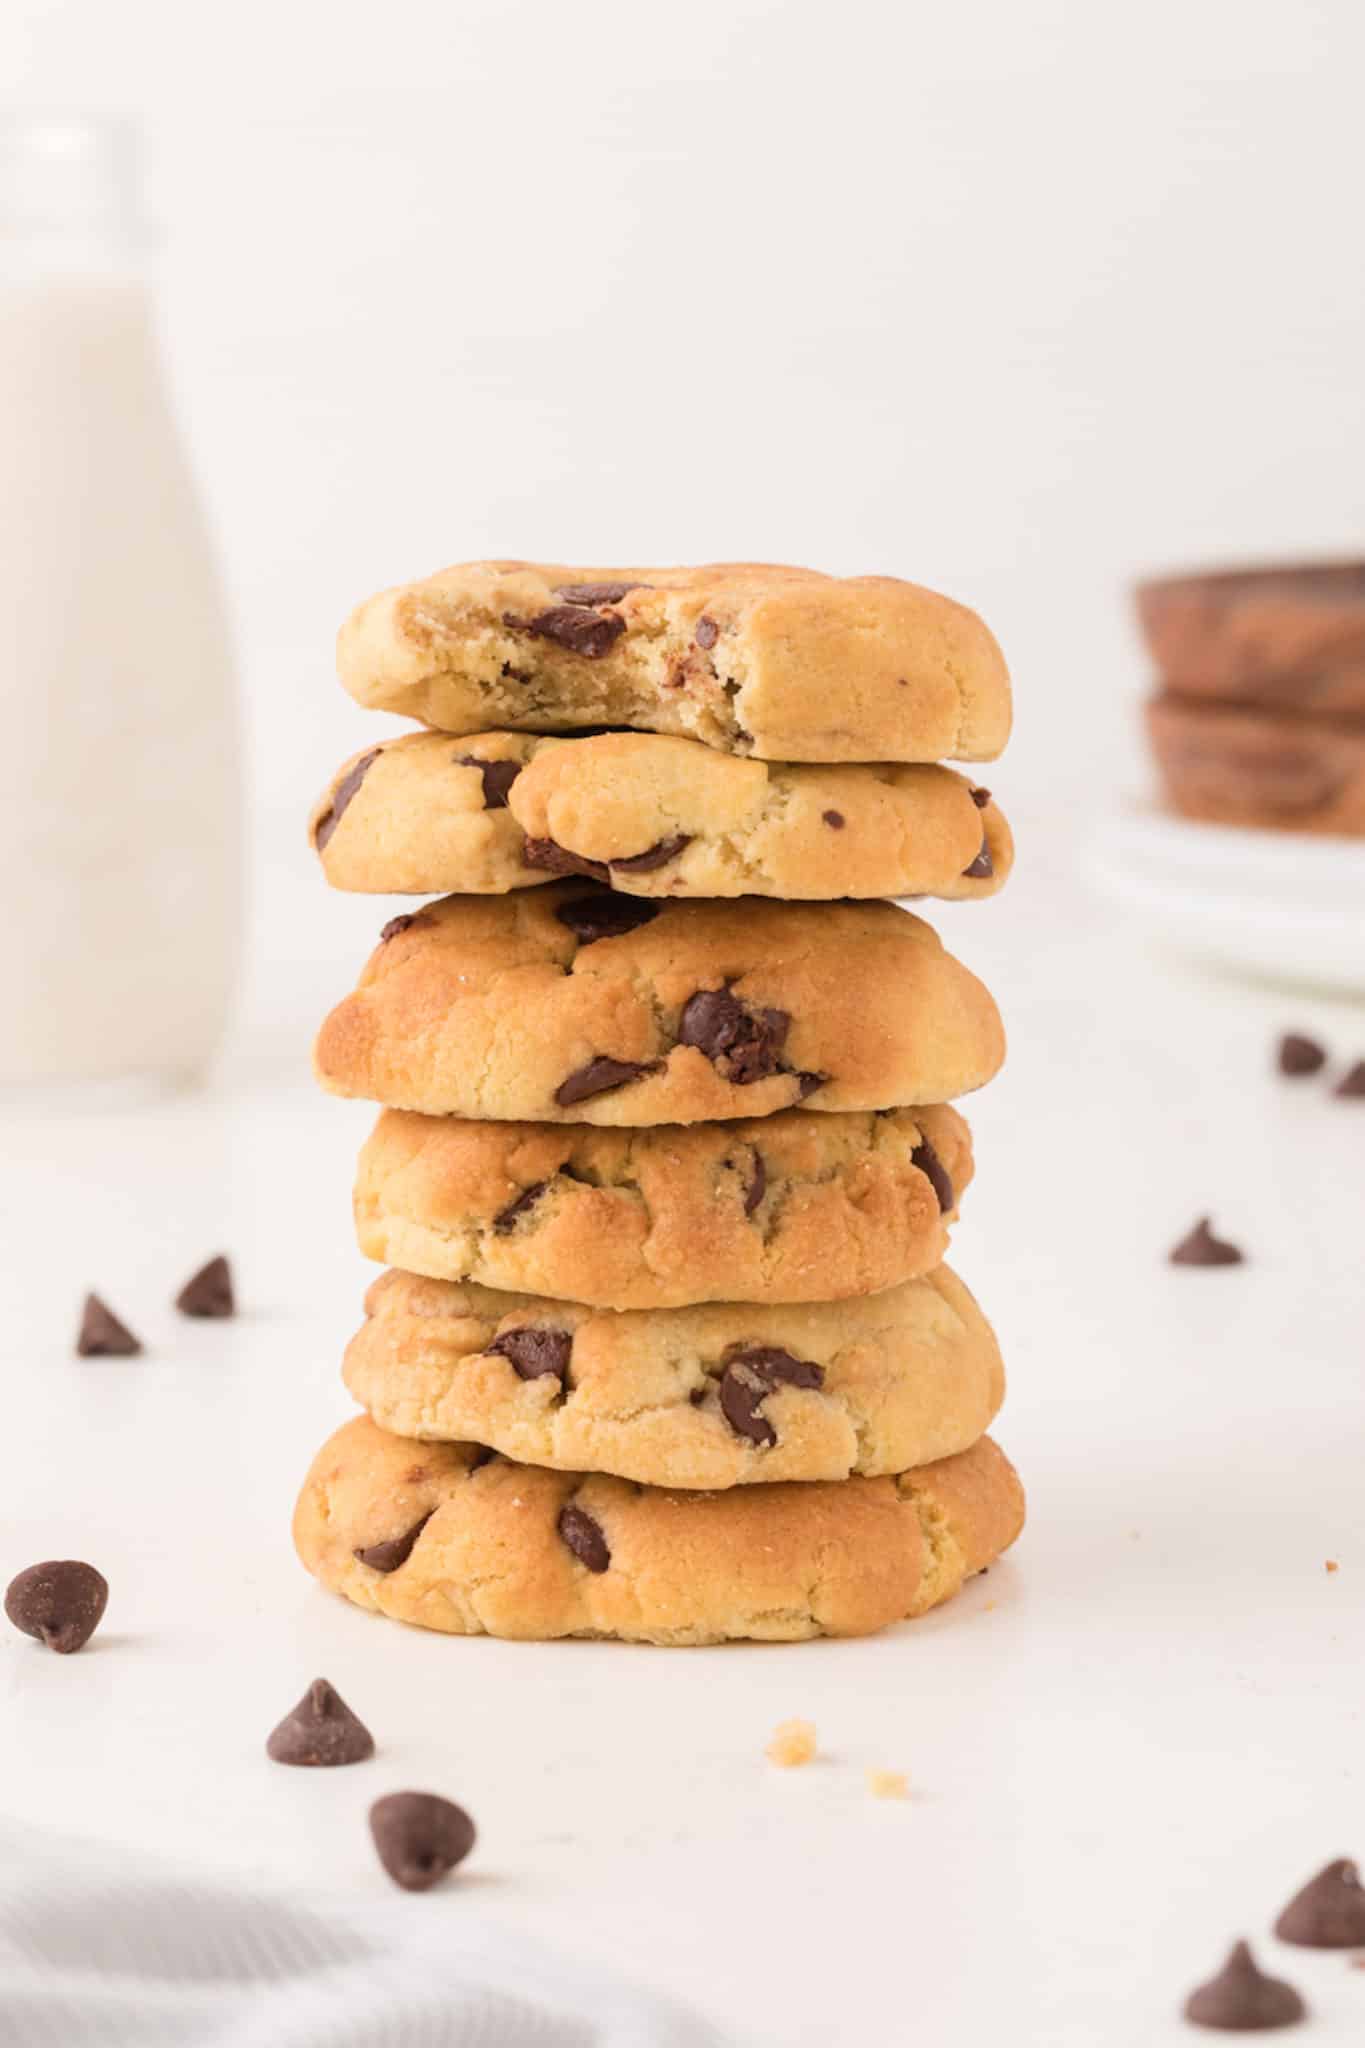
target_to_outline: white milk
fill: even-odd
[[[0,128],[0,895],[0,1086],[118,1079],[171,1084],[199,1076],[221,1038],[236,977],[240,887],[240,800],[236,712],[226,628],[210,550],[162,383],[139,247],[125,134],[86,123]]]

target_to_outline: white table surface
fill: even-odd
[[[365,1616],[318,1590],[293,1560],[287,1528],[296,1485],[322,1436],[350,1411],[337,1371],[368,1271],[349,1241],[348,1176],[370,1112],[313,1094],[299,1017],[297,1067],[138,1111],[9,1115],[0,1337],[5,1374],[0,1573],[70,1554],[98,1564],[112,1584],[107,1624],[86,1653],[60,1660],[10,1631],[0,1638],[5,1763],[0,1812],[352,1900],[387,1894],[363,1825],[368,1802],[384,1789],[428,1786],[466,1803],[482,1830],[468,1873],[412,1907],[457,1918],[470,1899],[535,1941],[604,1956],[691,1999],[751,2043],[810,2044],[863,2039],[1149,2048],[1195,2038],[1172,2015],[1240,1932],[1312,2001],[1315,2043],[1365,2040],[1365,1971],[1271,1941],[1268,1924],[1291,1890],[1331,1856],[1364,1852],[1365,1566],[1365,1107],[1271,1075],[1270,1044],[1284,1026],[1319,1027],[1343,1055],[1365,1053],[1365,1011],[1199,979],[1156,957],[1056,871],[1033,866],[999,901],[938,919],[998,991],[1013,1037],[1008,1073],[971,1107],[980,1162],[953,1257],[999,1326],[1013,1382],[1000,1433],[1030,1487],[1031,1523],[1015,1554],[936,1616],[867,1641],[671,1652],[601,1644],[524,1645],[430,1637]],[[265,1733],[317,1674],[328,1675],[376,1733],[378,1760],[345,1773],[286,1772],[263,1758]],[[185,1323],[168,1299],[195,1264],[221,1248],[233,1254],[244,1312],[229,1325]],[[95,1286],[148,1342],[143,1361],[75,1361],[69,1349],[80,1296]],[[1241,1270],[1173,1271],[1164,1253],[1203,1209],[1250,1254]],[[818,1723],[820,1761],[781,1773],[762,1757],[773,1724],[796,1714]],[[870,1764],[909,1772],[910,1803],[877,1803],[863,1787]],[[264,967],[295,1002],[308,964],[284,946]],[[347,903],[357,962],[386,907]],[[313,984],[317,1014],[341,989]]]

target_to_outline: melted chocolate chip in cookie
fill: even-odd
[[[508,629],[547,639],[587,659],[599,659],[606,655],[626,628],[626,621],[618,613],[598,611],[571,603],[549,608],[529,620],[507,613],[503,614],[503,623]]]
[[[991,801],[991,791],[984,787],[976,787],[970,792],[973,803],[980,809],[984,809]]]
[[[36,1564],[20,1572],[10,1583],[5,1596],[5,1613],[16,1628],[42,1642],[46,1648],[63,1655],[78,1651],[90,1639],[103,1616],[108,1598],[108,1585],[102,1574],[84,1561],[60,1560]]]
[[[923,1137],[911,1153],[911,1164],[926,1175],[933,1189],[942,1213],[947,1213],[954,1207],[955,1193],[951,1179],[936,1151],[928,1139]]]
[[[650,922],[660,913],[661,905],[628,896],[605,892],[571,899],[556,908],[555,917],[573,932],[581,944],[591,944],[601,940],[622,936]]]
[[[749,1085],[780,1071],[779,1055],[791,1024],[788,1012],[771,1008],[753,1012],[727,988],[697,991],[688,1000],[681,1011],[678,1043],[696,1048],[712,1061],[724,1079],[738,1086]]]
[[[638,854],[629,857],[613,859],[609,865],[612,869],[624,872],[649,872],[660,868],[678,856],[691,842],[691,835],[677,834],[658,842],[653,846]]]
[[[634,1062],[622,1061],[606,1056],[597,1056],[566,1078],[555,1091],[555,1101],[561,1107],[567,1107],[605,1092],[611,1091],[657,1070],[659,1062]]]
[[[375,1751],[373,1736],[326,1679],[315,1679],[297,1705],[276,1726],[266,1741],[267,1756],[282,1764],[305,1767],[339,1767],[369,1759]]]
[[[745,1216],[752,1216],[762,1200],[767,1186],[766,1164],[762,1153],[755,1146],[752,1156],[752,1169],[744,1200]]]
[[[767,1417],[760,1412],[760,1404],[781,1384],[816,1390],[824,1384],[824,1370],[814,1363],[798,1359],[778,1347],[739,1347],[728,1352],[720,1382],[719,1396],[722,1412],[736,1433],[765,1448],[777,1443],[777,1432]]]
[[[323,851],[337,828],[346,809],[358,791],[368,770],[383,750],[377,747],[364,755],[354,764],[334,789],[326,809],[321,814],[314,829],[314,845],[319,854]]]
[[[698,620],[694,636],[696,645],[705,651],[714,647],[719,636],[719,627],[716,621],[707,615],[702,615]]]
[[[605,863],[596,862],[577,856],[550,838],[527,838],[523,841],[522,858],[526,866],[545,872],[562,875],[581,875],[604,881],[609,880],[609,869]]]
[[[827,809],[822,814],[823,822],[832,829],[842,830],[846,822],[844,815],[836,809]]]
[[[529,1212],[548,1187],[548,1181],[540,1181],[529,1186],[493,1218],[493,1229],[497,1235],[509,1235],[521,1217]]]
[[[412,928],[420,928],[430,924],[431,919],[423,912],[401,914],[387,921],[381,929],[379,942],[387,943]]]
[[[452,757],[456,764],[469,766],[480,770],[483,786],[484,809],[499,809],[507,807],[510,788],[521,771],[522,763],[511,759],[486,760],[475,756],[458,754]]]
[[[982,845],[979,853],[963,872],[964,878],[991,878],[994,873],[993,862],[988,841],[983,837]]]
[[[356,1547],[353,1554],[359,1562],[382,1574],[390,1574],[405,1564],[423,1530],[435,1511],[431,1510],[426,1514],[404,1534],[372,1545]]]
[[[608,606],[619,603],[629,592],[638,589],[648,589],[654,586],[639,582],[622,581],[616,582],[582,583],[557,586],[555,593],[569,605],[593,607]]]
[[[528,1380],[553,1374],[567,1385],[569,1364],[572,1348],[572,1334],[567,1330],[528,1326],[504,1332],[487,1347],[489,1352],[507,1358],[521,1379]]]
[[[569,1549],[589,1571],[599,1575],[609,1568],[611,1554],[603,1530],[593,1517],[575,1504],[569,1503],[561,1510],[557,1525],[560,1536]]]

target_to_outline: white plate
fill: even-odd
[[[1282,983],[1304,984],[1331,991],[1365,994],[1365,842],[1247,829],[1192,822],[1133,800],[1108,820],[1090,850],[1090,874],[1100,891],[1138,916],[1152,935],[1218,965]]]

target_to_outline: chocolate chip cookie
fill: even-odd
[[[959,899],[991,895],[1004,883],[1014,859],[1010,830],[989,792],[944,767],[906,764],[782,765],[724,755],[688,739],[620,732],[573,739],[493,732],[456,741],[437,733],[411,734],[344,763],[312,812],[310,830],[327,878],[335,887],[377,893],[501,893],[572,873],[593,876],[626,893],[644,896],[732,897],[747,894],[796,900],[922,895]]]
[[[953,1107],[811,1116],[798,1109],[738,1122],[640,1129],[479,1121],[385,1110],[360,1155],[354,1205],[358,1242],[368,1257],[420,1274],[619,1308],[664,1308],[705,1301],[809,1301],[873,1292],[929,1270],[939,1262],[974,1166],[968,1126]]]
[[[1005,1456],[988,1437],[956,1456],[894,1476],[689,1493],[516,1464],[471,1443],[412,1443],[361,1417],[337,1430],[316,1457],[295,1510],[294,1534],[299,1556],[314,1576],[359,1605],[435,1631],[519,1638],[602,1637],[683,1646],[746,1638],[776,1641],[868,1633],[947,1600],[1013,1542],[1024,1522],[1023,1489]]]
[[[408,1439],[473,1439],[528,1464],[600,1472],[653,1485],[716,1490],[750,1482],[827,1481],[897,1472],[966,1450],[989,1426],[1004,1395],[1003,1369],[993,1333],[967,1288],[944,1266],[927,1276],[850,1301],[758,1306],[739,1304],[622,1313],[390,1271],[375,1282],[366,1299],[367,1321],[348,1347],[343,1374],[350,1392],[380,1426]]]
[[[644,902],[577,881],[501,897],[449,897],[389,923],[358,984],[325,1021],[314,1053],[318,1078],[331,1092],[440,1115],[640,1126],[771,1114],[798,1103],[818,1112],[943,1102],[989,1081],[1004,1057],[1003,1028],[989,992],[914,915],[886,903],[790,904],[759,900]]]
[[[362,603],[340,631],[337,660],[344,687],[363,705],[407,715],[454,735],[500,727],[548,732],[592,726],[627,727],[694,738],[722,751],[787,762],[990,760],[1002,751],[1010,730],[1009,676],[995,639],[973,612],[934,592],[888,577],[835,578],[796,568],[743,564],[663,569],[581,569],[507,561],[464,563]]]

